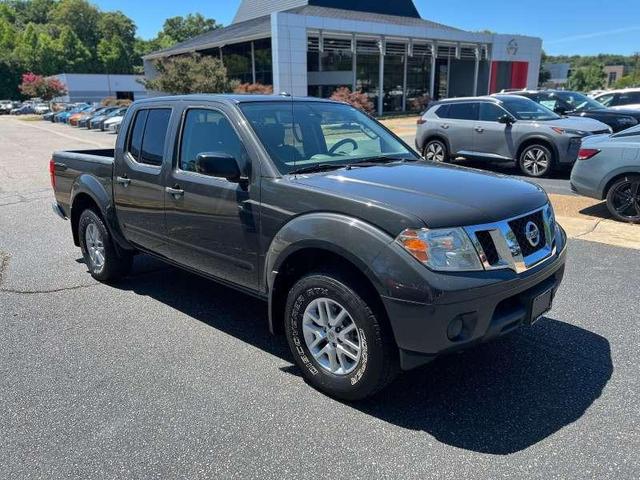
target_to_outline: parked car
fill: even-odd
[[[583,94],[578,92],[558,90],[528,90],[517,92],[517,95],[523,96],[532,100],[552,110],[559,115],[575,116],[592,118],[608,125],[612,128],[613,132],[617,132],[631,127],[640,123],[640,109],[636,110],[630,109],[614,109],[608,108],[591,98]]]
[[[571,176],[571,184],[573,189],[583,195],[598,199],[606,199],[609,211],[618,220],[634,223],[640,223],[640,125],[612,135],[604,135],[596,136],[585,139],[576,164],[573,169]]]
[[[629,88],[627,89],[611,90],[595,96],[594,99],[605,106],[614,109],[640,109],[640,88]]]
[[[117,131],[117,127],[122,121],[127,110],[127,107],[124,107],[117,111],[113,113],[107,118],[102,123],[100,127],[102,131],[110,131],[110,127],[113,125],[114,126],[113,131],[115,132]]]
[[[170,263],[268,301],[270,331],[285,333],[293,356],[307,381],[325,393],[350,401],[367,397],[390,383],[399,368],[407,370],[428,362],[441,353],[453,352],[531,324],[549,310],[563,276],[566,253],[566,235],[556,221],[546,193],[536,185],[502,176],[426,161],[374,119],[349,105],[318,99],[300,99],[278,96],[196,96],[145,99],[134,103],[127,113],[114,149],[55,152],[49,166],[55,195],[54,212],[70,221],[74,243],[80,247],[91,275],[100,281],[115,281],[130,270],[134,252],[147,252]]]
[[[9,114],[14,107],[13,101],[9,100],[3,100],[1,101],[0,102],[0,115],[4,115]]]
[[[34,106],[34,110],[36,114],[40,115],[44,115],[50,111],[50,106],[46,103],[39,103]]]
[[[547,108],[524,97],[505,94],[488,96],[450,99],[433,103],[418,121],[416,147],[427,159],[446,163],[456,156],[492,162],[510,162],[515,160],[524,174],[533,177],[548,176],[554,169],[570,167],[575,162],[582,138],[591,134],[611,133],[610,127],[593,119],[576,117],[562,118]]]
[[[109,107],[102,111],[100,115],[95,115],[88,121],[87,126],[88,129],[100,129],[104,121],[112,115],[120,111],[121,107]]]
[[[83,128],[89,128],[89,123],[93,118],[98,116],[102,114],[108,107],[98,107],[94,109],[87,112],[87,114],[82,116],[78,121],[78,127]]]
[[[60,123],[68,123],[71,116],[77,113],[82,111],[88,107],[86,104],[81,104],[79,105],[71,105],[67,107],[64,111],[54,116],[54,121]]]
[[[11,110],[11,115],[20,115],[35,114],[36,112],[34,107],[33,104],[27,103],[24,104]]]
[[[98,108],[96,107],[90,106],[86,106],[79,109],[76,109],[77,111],[69,116],[67,123],[72,126],[78,126],[80,120],[86,116],[92,115],[92,112]]]

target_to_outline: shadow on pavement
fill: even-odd
[[[590,206],[579,211],[579,213],[588,216],[606,219],[611,219],[612,216],[607,207],[606,201],[595,205]]]
[[[424,431],[445,444],[483,453],[504,455],[520,451],[544,439],[580,418],[601,394],[613,371],[609,342],[605,338],[584,329],[546,317],[529,328],[523,328],[507,337],[479,346],[460,354],[444,357],[420,369],[403,373],[393,385],[369,400],[346,405],[402,428]],[[291,360],[285,337],[272,337],[268,332],[266,303],[216,283],[158,262],[145,256],[136,259],[133,276],[115,287],[153,298],[215,328],[287,361]],[[283,369],[295,375],[301,375],[296,366]]]

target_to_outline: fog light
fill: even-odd
[[[452,320],[449,324],[447,331],[447,335],[449,339],[453,341],[457,339],[461,336],[464,326],[463,320],[460,315]]]

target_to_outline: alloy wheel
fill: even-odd
[[[612,195],[612,205],[618,215],[630,221],[640,221],[640,180],[636,180],[634,181],[625,181],[616,185]]]
[[[355,369],[359,362],[362,351],[362,343],[359,331],[352,317],[344,307],[332,299],[322,297],[314,300],[307,306],[303,315],[302,327],[305,343],[311,354],[323,369],[335,375],[347,375]]]
[[[548,151],[540,147],[533,147],[527,150],[526,150],[523,156],[522,167],[526,174],[536,177],[542,176],[548,172],[551,162],[550,156]]]
[[[87,251],[95,269],[99,271],[105,266],[105,248],[102,236],[98,228],[94,223],[90,223],[85,230],[85,243]]]
[[[439,162],[444,162],[445,158],[445,149],[440,142],[430,142],[425,149],[425,158],[432,161]]]

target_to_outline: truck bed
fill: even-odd
[[[97,181],[102,184],[107,192],[112,193],[112,180],[115,149],[88,149],[84,150],[60,151],[54,152],[52,159],[54,180],[53,185],[56,200],[62,209],[65,216],[69,216],[70,210],[70,199],[73,191],[79,182],[79,177],[83,176],[85,181]]]

